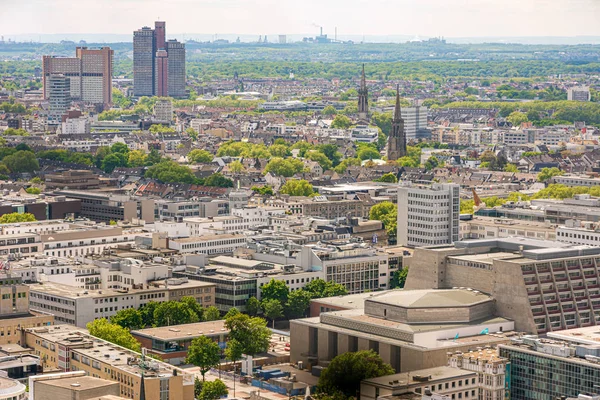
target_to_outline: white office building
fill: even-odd
[[[154,110],[154,116],[156,120],[162,121],[166,121],[171,122],[173,119],[173,107],[171,99],[160,99],[155,103]]]
[[[401,115],[404,122],[404,128],[407,141],[428,135],[427,126],[427,115],[428,111],[427,107],[419,106],[415,107],[401,107]]]
[[[398,190],[397,244],[405,246],[418,247],[451,244],[459,240],[460,188],[459,184],[446,184],[416,185],[409,182],[403,182]]]
[[[577,101],[588,102],[591,100],[591,96],[590,92],[589,87],[585,87],[583,86],[581,87],[575,87],[569,88],[567,92],[568,100],[571,101]]]

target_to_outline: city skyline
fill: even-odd
[[[502,2],[487,0],[448,2],[437,0],[426,0],[416,3],[405,0],[396,1],[378,0],[369,3],[359,0],[343,3],[339,0],[333,0],[324,4],[311,0],[301,3],[285,1],[261,0],[251,6],[239,0],[192,2],[188,0],[176,0],[166,9],[158,1],[146,1],[142,3],[138,0],[111,1],[100,4],[86,0],[73,4],[58,0],[51,5],[37,0],[24,1],[2,0],[3,10],[0,20],[3,35],[92,34],[125,34],[135,27],[145,25],[157,19],[170,21],[171,32],[195,34],[286,34],[316,33],[321,26],[332,37],[336,28],[340,37],[358,35],[378,35],[439,36],[463,38],[474,37],[600,36],[600,28],[595,21],[600,12],[600,3],[590,0],[563,2],[556,0],[510,0]],[[199,24],[190,15],[210,16]],[[22,24],[22,15],[27,15],[30,23]],[[365,20],[365,9],[371,10]],[[383,14],[376,10],[387,10]]]

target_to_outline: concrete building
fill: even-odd
[[[88,170],[69,170],[58,173],[44,174],[44,182],[47,190],[60,189],[75,189],[79,190],[96,189],[98,188],[100,183],[98,175]]]
[[[90,335],[82,329],[66,325],[51,327],[26,329],[24,333],[25,345],[33,350],[35,355],[42,357],[44,368],[55,369],[65,372],[74,371],[85,371],[87,375],[105,380],[109,380],[118,383],[121,397],[137,400],[194,400],[194,375],[160,361],[150,360],[144,356]]]
[[[56,197],[31,195],[23,191],[0,195],[0,215],[12,213],[30,213],[34,215],[37,221],[61,219],[74,216],[79,216],[81,206],[81,202],[76,199],[68,199],[63,196],[54,196]]]
[[[73,372],[33,376],[29,377],[29,382],[30,400],[54,400],[61,399],[86,400],[115,397],[121,398],[120,386],[117,382],[86,375],[84,371]]]
[[[173,105],[171,99],[158,99],[154,106],[154,116],[156,120],[163,121],[167,121],[170,123],[173,119]]]
[[[479,384],[476,373],[469,371],[443,366],[438,367],[413,371],[363,380],[360,385],[360,400],[396,399],[396,396],[401,395],[407,392],[413,392],[419,394],[428,394],[435,393],[449,399],[478,399]]]
[[[105,108],[112,104],[112,78],[113,60],[114,52],[108,47],[103,47],[99,49],[89,49],[86,47],[76,47],[76,58],[70,58],[50,56],[43,56],[44,98],[50,99],[50,84],[49,77],[54,74],[62,74],[69,79],[70,96],[71,100],[80,101],[97,105],[101,105]]]
[[[22,383],[18,381],[4,376],[0,376],[0,400],[25,400],[29,398],[27,391],[27,387]]]
[[[77,118],[67,118],[62,122],[61,131],[60,133],[63,135],[83,135],[90,134],[91,131],[89,118],[85,117],[79,117]]]
[[[461,240],[479,239],[502,238],[517,236],[543,240],[558,240],[557,233],[558,225],[547,222],[521,221],[512,219],[487,217],[474,215],[472,219],[460,221],[459,238]]]
[[[137,309],[151,301],[160,302],[172,300],[179,300],[185,296],[192,296],[205,307],[215,305],[214,284],[195,281],[189,282],[185,279],[177,279],[173,278],[165,281],[150,282],[142,288],[106,289],[99,290],[83,289],[53,282],[48,282],[30,286],[30,306],[32,310],[41,312],[54,314],[56,323],[75,325],[84,328],[88,322],[101,318],[109,318],[121,310],[129,308]]]
[[[133,60],[134,82],[134,88],[133,92],[134,96],[153,96],[154,94],[155,71],[154,66],[155,52],[155,43],[154,30],[148,27],[144,27],[133,32]]]
[[[421,106],[414,107],[401,107],[401,116],[404,121],[404,130],[407,141],[430,136],[430,134],[427,125],[427,119],[428,111],[427,107]]]
[[[499,357],[498,349],[484,348],[480,348],[466,353],[457,352],[449,356],[448,363],[450,367],[456,368],[477,373],[477,380],[478,388],[475,393],[477,398],[491,400],[502,400],[506,399],[506,374],[510,372],[510,368],[508,359]]]
[[[243,235],[222,234],[218,235],[209,235],[195,236],[184,238],[170,239],[168,245],[170,249],[176,250],[180,253],[201,253],[210,255],[217,254],[232,254],[236,249],[246,245],[246,237]]]
[[[567,96],[569,101],[578,101],[587,102],[591,101],[591,95],[589,87],[582,86],[580,87],[573,87],[568,89],[567,92]]]
[[[506,238],[457,242],[452,246],[416,248],[408,263],[410,267],[405,289],[417,289],[467,287],[494,296],[499,315],[515,320],[516,329],[523,332],[544,333],[558,330],[600,324],[600,247],[576,246],[564,243],[521,238]]]
[[[67,112],[71,104],[70,89],[70,78],[62,74],[51,74],[46,77],[45,80],[47,98],[49,103],[48,116],[48,125],[56,126],[60,125],[62,119],[62,115]]]
[[[483,293],[465,289],[449,289],[445,290],[393,290],[374,294],[364,300],[364,308],[326,312],[315,318],[290,320],[291,361],[314,365],[324,363],[345,352],[370,349],[375,351],[399,373],[447,365],[447,352],[466,351],[475,347],[508,342],[503,334],[482,335],[482,331],[497,332],[513,331],[514,322],[496,316],[494,300]]]
[[[166,327],[150,328],[130,331],[134,338],[140,343],[142,347],[148,349],[149,354],[154,354],[160,357],[161,359],[174,365],[184,364],[191,342],[198,337],[205,336],[218,343],[222,348],[225,347],[229,331],[226,329],[224,320],[212,321],[170,326]]]
[[[597,394],[600,380],[600,353],[597,343],[598,338],[597,327],[590,327],[582,330],[576,329],[556,333],[560,340],[555,339],[555,333],[549,334],[552,339],[543,339],[536,336],[529,336],[515,337],[510,344],[499,345],[500,356],[509,359],[511,371],[507,371],[509,384],[510,398],[516,400],[527,400],[531,399],[552,400],[563,398],[563,396],[576,397],[580,395]],[[580,341],[576,336],[582,336]]]
[[[414,185],[409,182],[404,182],[398,189],[398,210],[397,233],[397,243],[402,246],[426,246],[450,244],[459,241],[460,188],[459,184],[448,184]]]
[[[166,47],[168,55],[168,93],[169,97],[182,98],[186,96],[185,88],[186,82],[186,72],[185,63],[186,57],[185,48],[185,44],[181,43],[176,40],[170,40],[166,42]]]

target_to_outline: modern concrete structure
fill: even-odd
[[[481,333],[512,331],[514,325],[512,321],[495,316],[496,312],[494,301],[491,297],[480,292],[464,289],[442,290],[393,290],[374,294],[364,300],[364,309],[354,309],[321,313],[319,317],[290,321],[291,362],[302,361],[306,364],[320,364],[330,360],[340,353],[371,349],[375,351],[398,372],[404,372],[447,365],[447,352],[466,351],[475,347],[508,342],[502,333],[487,335]]]
[[[459,240],[460,188],[459,184],[447,184],[415,185],[409,182],[403,182],[398,189],[397,243],[400,245],[413,247],[451,244]]]
[[[0,400],[25,400],[29,398],[27,391],[27,387],[22,383],[16,380],[5,377],[0,377]]]
[[[60,399],[87,400],[103,398],[117,397],[121,396],[120,386],[118,382],[85,375],[85,371],[78,371],[76,372],[41,375],[33,376],[29,378],[30,400],[55,400]]]
[[[80,190],[91,189],[97,189],[99,186],[99,176],[91,171],[87,170],[69,170],[58,173],[45,174],[44,179],[45,185],[47,190],[60,189],[76,189]]]
[[[154,62],[156,50],[155,49],[155,39],[154,30],[148,27],[144,27],[134,32],[133,37],[133,60],[134,82],[134,96],[154,96],[154,91],[155,73]]]
[[[50,85],[49,76],[56,74],[62,74],[69,79],[70,96],[71,100],[100,105],[105,108],[109,107],[112,103],[112,75],[114,51],[107,47],[103,47],[99,49],[89,49],[86,47],[76,47],[76,56],[72,58],[49,56],[43,56],[44,98],[50,99]]]
[[[173,105],[171,99],[158,99],[154,106],[154,116],[156,120],[162,121],[166,121],[171,122],[173,119]]]
[[[591,95],[589,87],[586,87],[583,86],[579,87],[573,87],[568,89],[567,92],[567,97],[569,101],[578,101],[587,102],[591,101]]]
[[[413,255],[409,260],[410,266],[405,288],[412,289],[467,287],[489,294],[495,298],[498,315],[513,319],[517,330],[525,332],[544,333],[564,329],[600,324],[600,247],[576,246],[563,243],[521,238],[508,238],[457,242],[452,246],[416,248]]]
[[[427,137],[431,135],[427,125],[427,119],[428,111],[427,107],[421,106],[416,106],[414,107],[403,107],[401,110],[401,116],[404,122],[404,129],[406,140],[412,140]]]
[[[194,375],[171,365],[155,360],[151,360],[137,353],[90,335],[85,330],[67,325],[52,327],[26,329],[24,333],[25,345],[33,350],[34,354],[42,357],[44,367],[48,369],[56,369],[64,372],[75,371],[84,371],[90,376],[119,383],[121,397],[137,400],[194,400]]]
[[[186,71],[185,62],[186,58],[185,51],[185,44],[181,43],[176,40],[170,40],[166,42],[166,47],[168,55],[168,79],[167,92],[170,97],[181,98],[186,96],[185,88],[186,82]]]

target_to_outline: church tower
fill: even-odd
[[[359,120],[364,121],[368,121],[368,91],[366,83],[365,72],[364,64],[363,63],[361,82],[360,87],[358,91],[358,114]]]
[[[394,115],[392,122],[392,130],[388,139],[388,149],[387,154],[388,160],[396,160],[407,155],[406,142],[406,137],[404,127],[404,121],[401,116],[400,100],[399,93],[399,87],[397,87],[396,101]]]

